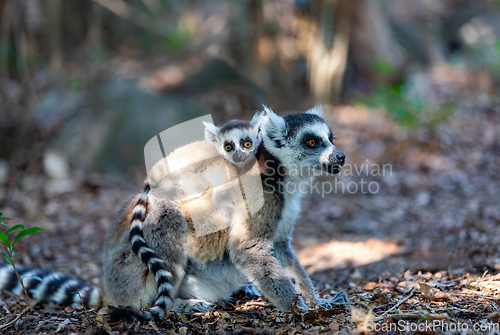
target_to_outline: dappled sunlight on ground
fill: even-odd
[[[333,240],[327,243],[318,244],[314,244],[301,250],[297,254],[304,267],[306,267],[309,273],[314,273],[318,271],[322,271],[334,268],[344,267],[348,265],[360,266],[379,261],[389,256],[400,253],[404,250],[392,242],[385,242],[381,240],[372,238],[365,241],[359,242],[337,241]]]

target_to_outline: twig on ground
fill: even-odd
[[[496,300],[496,301],[500,300],[500,298],[496,297],[489,296],[480,294],[475,292],[466,293],[458,292],[445,292],[448,294],[458,295],[462,296],[466,296],[475,295],[475,298],[479,297],[492,300]]]
[[[414,288],[412,287],[409,292],[407,296],[401,300],[395,305],[391,308],[378,317],[373,320],[375,322],[383,320],[388,313],[389,313],[400,306],[402,304],[413,296],[414,292]]]
[[[80,299],[84,310],[88,321],[91,324],[93,324],[93,322],[90,318],[86,308],[84,304],[83,300],[79,292],[72,292],[72,294],[78,294],[78,295]]]

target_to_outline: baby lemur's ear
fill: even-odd
[[[261,129],[264,131],[265,135],[274,140],[278,140],[286,138],[286,127],[285,120],[281,117],[274,113],[269,107],[263,106],[263,109],[261,113],[263,113],[263,118],[261,122]]]
[[[215,144],[219,143],[218,142],[218,137],[220,130],[220,128],[215,126],[214,124],[207,122],[203,122],[203,123],[205,127],[205,139]]]
[[[317,105],[312,108],[306,111],[305,113],[315,115],[320,117],[323,118],[323,110],[322,105]]]

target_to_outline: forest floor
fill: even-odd
[[[305,198],[301,218],[295,229],[294,248],[322,295],[333,295],[341,289],[348,293],[351,303],[328,310],[314,310],[305,315],[282,313],[261,298],[251,301],[242,296],[234,306],[218,307],[204,314],[187,315],[171,313],[165,321],[147,324],[108,324],[93,310],[40,306],[25,310],[29,303],[23,298],[0,291],[0,334],[45,334],[58,333],[99,334],[186,334],[209,333],[217,334],[258,333],[283,334],[391,333],[452,333],[499,332],[500,302],[500,109],[487,104],[471,103],[439,123],[405,128],[399,126],[383,113],[356,106],[344,106],[327,110],[326,118],[334,120],[338,145],[347,155],[347,165],[338,177],[320,177],[321,188]],[[122,204],[141,188],[142,173],[133,170],[128,176],[73,173],[69,179],[55,180],[42,176],[26,176],[17,187],[8,189],[6,205],[2,210],[6,216],[14,218],[13,224],[42,227],[46,230],[22,240],[15,248],[17,264],[64,272],[93,284],[102,285],[102,246],[106,232]]]

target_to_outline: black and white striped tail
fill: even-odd
[[[142,312],[142,317],[146,319],[153,319],[156,317],[162,319],[164,318],[166,310],[172,306],[172,293],[173,287],[170,283],[173,275],[166,268],[164,261],[156,254],[154,250],[149,247],[143,235],[143,223],[146,217],[146,207],[150,186],[146,181],[144,189],[133,209],[129,239],[132,245],[132,249],[135,253],[149,269],[154,275],[158,290],[156,300],[151,308],[147,311]]]
[[[100,308],[102,304],[101,289],[75,279],[66,274],[62,273],[32,269],[22,266],[15,266],[30,297],[38,300],[42,302],[50,302],[66,306],[82,306],[82,300],[85,307]],[[0,264],[0,288],[11,292],[17,295],[24,294],[22,287],[17,278],[12,266],[8,264]],[[38,278],[42,278],[41,282]]]

